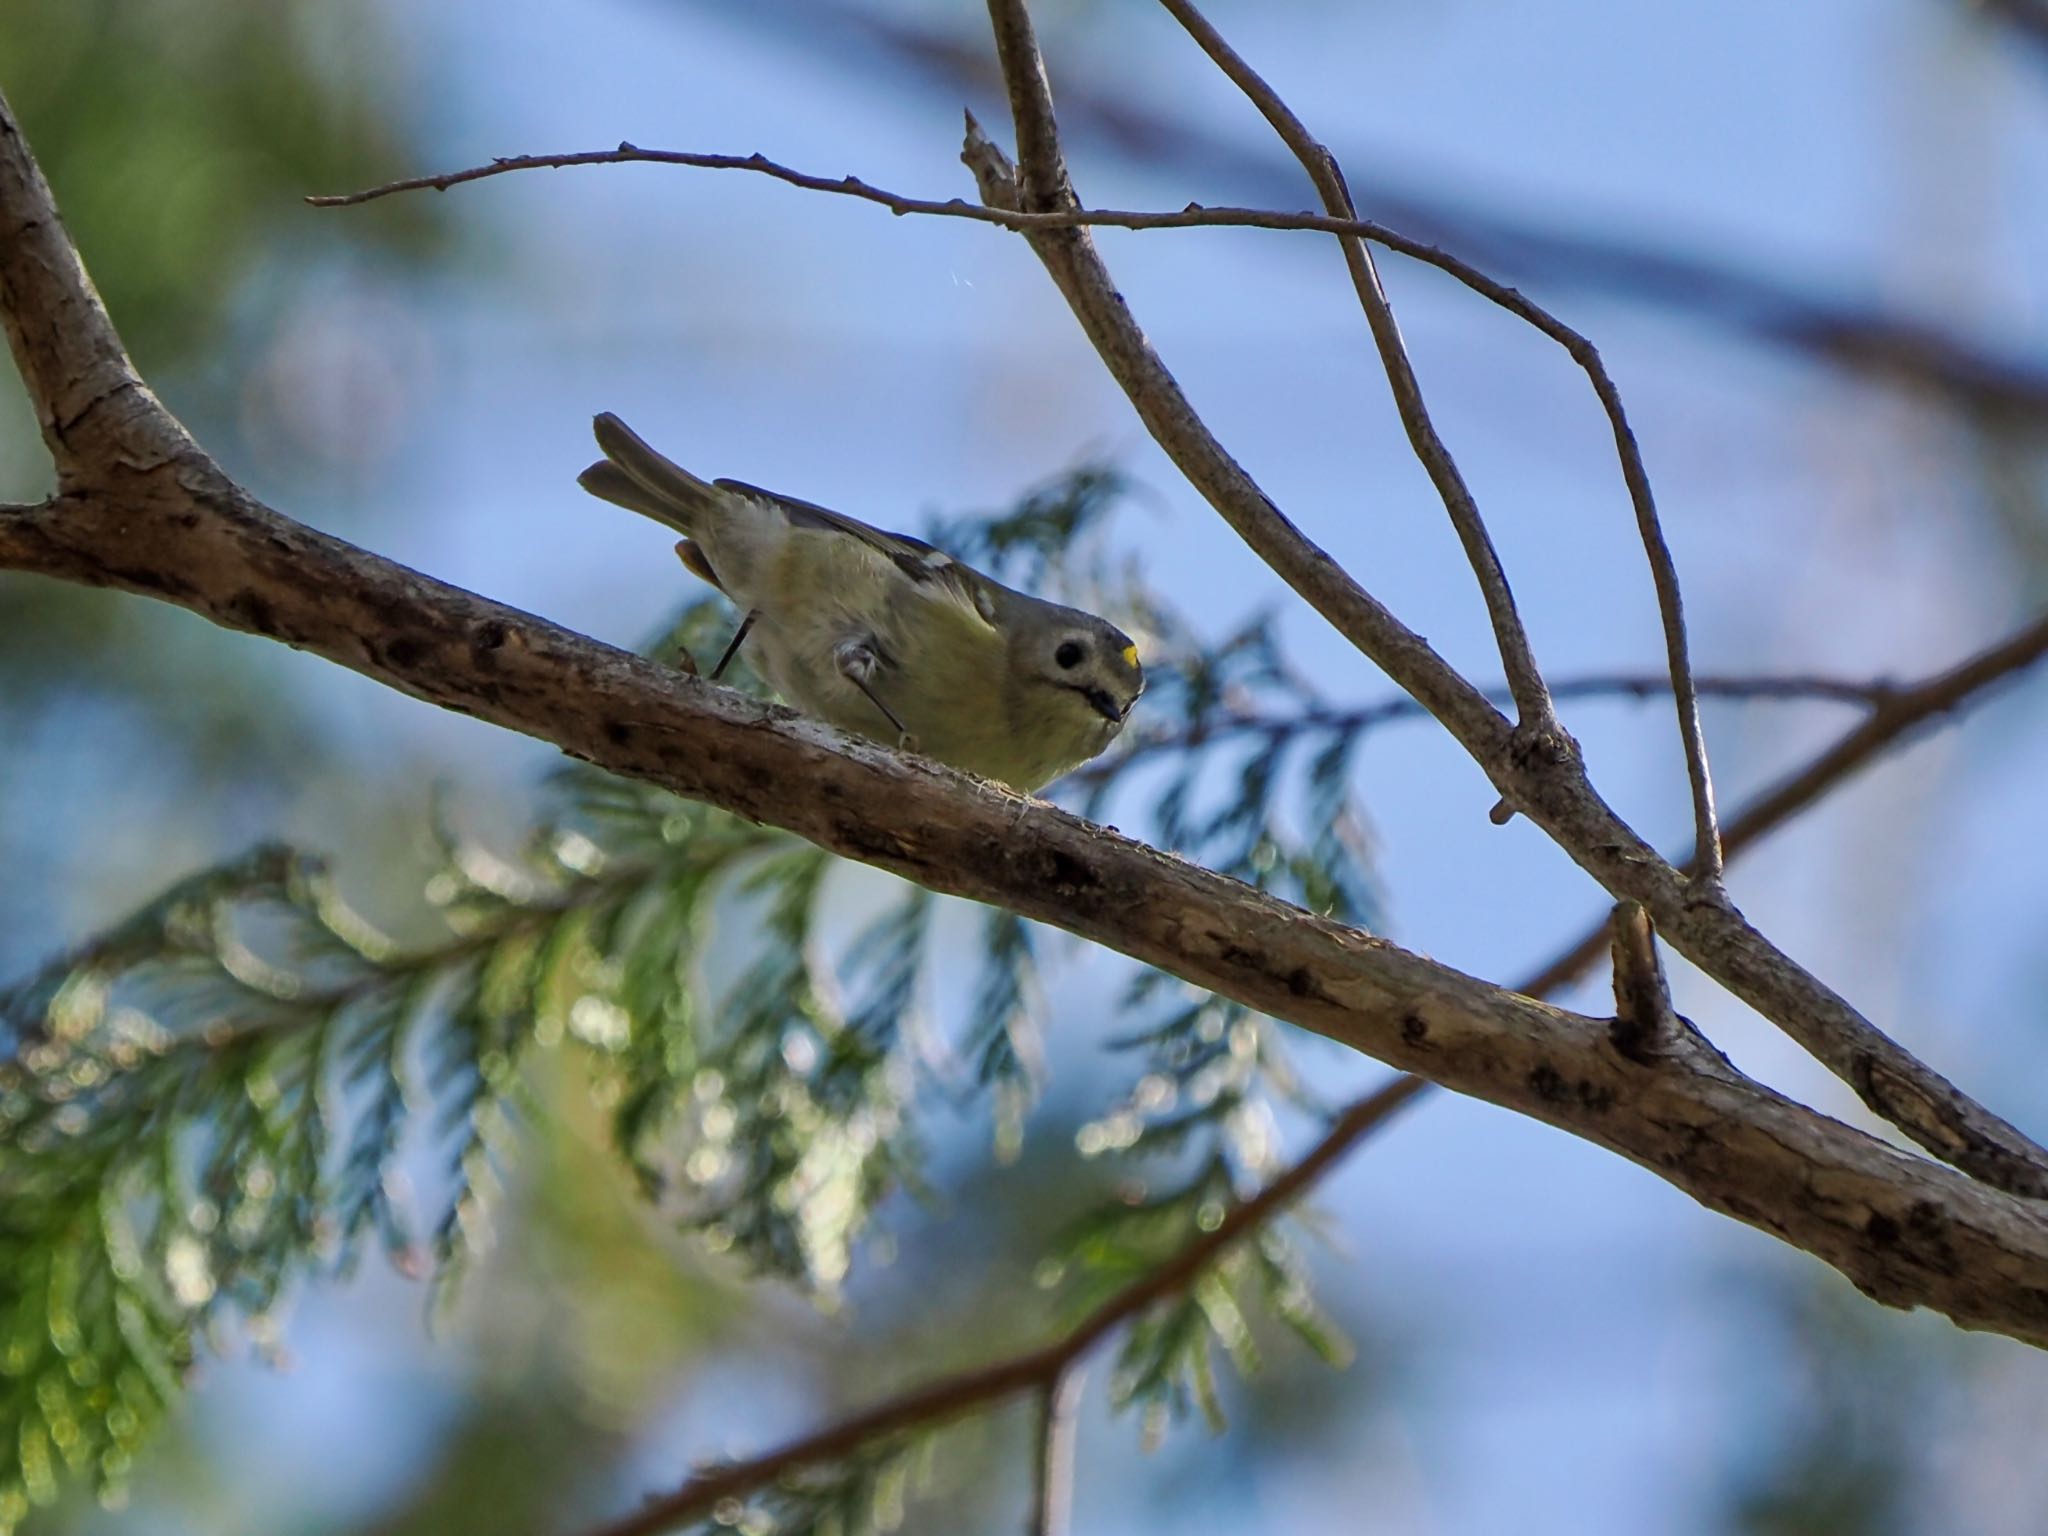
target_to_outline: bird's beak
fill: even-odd
[[[1114,697],[1105,690],[1098,688],[1091,688],[1085,691],[1085,698],[1094,709],[1112,723],[1121,726],[1128,711],[1128,706],[1120,707]]]

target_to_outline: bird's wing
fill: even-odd
[[[923,540],[879,529],[834,510],[732,479],[715,480],[716,487],[777,507],[793,527],[832,532],[858,540],[888,559],[909,580],[929,589],[933,596],[949,599],[969,609],[993,629],[995,620],[995,599],[989,583],[977,572]]]

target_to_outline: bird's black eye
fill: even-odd
[[[1068,640],[1061,643],[1056,650],[1054,658],[1057,665],[1063,669],[1071,669],[1080,663],[1085,653],[1084,648],[1078,641]]]

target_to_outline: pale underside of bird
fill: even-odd
[[[596,440],[607,457],[584,471],[578,482],[591,494],[649,517],[685,536],[677,548],[687,568],[728,595],[744,616],[733,648],[744,642],[754,669],[792,705],[848,731],[920,752],[949,765],[1030,791],[1098,754],[1114,740],[1144,684],[1135,646],[1123,632],[1097,616],[1014,591],[920,540],[887,532],[822,507],[730,480],[704,481],[657,452],[608,412],[595,418]]]

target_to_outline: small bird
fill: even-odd
[[[603,459],[578,476],[590,494],[650,517],[684,536],[676,549],[687,569],[731,598],[744,617],[713,678],[721,674],[743,639],[751,642],[757,671],[790,703],[840,728],[905,748],[1028,793],[1101,752],[1115,739],[1145,683],[1131,638],[1100,617],[1011,589],[920,540],[880,530],[828,509],[727,479],[705,482],[660,454],[608,412],[593,421]]]

